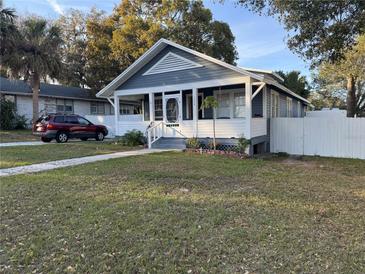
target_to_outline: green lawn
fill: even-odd
[[[0,130],[0,143],[14,142],[29,141],[38,141],[41,139],[39,138],[41,137],[32,135],[32,131],[30,130]]]
[[[164,153],[152,155],[122,158],[42,173],[1,178],[0,272],[17,273],[55,273],[59,272],[92,273],[301,273],[365,273],[365,161],[340,159],[306,158],[302,160],[290,160],[282,158],[262,160],[258,159],[236,160],[219,156],[195,155],[180,153]]]
[[[32,146],[28,146],[6,147],[0,148],[0,168],[7,168],[51,161],[56,160],[80,157],[94,155],[111,153],[119,151],[123,151],[138,148],[126,147],[116,143],[109,141],[98,142],[94,141],[81,142],[72,142],[72,141],[65,144],[51,144]]]

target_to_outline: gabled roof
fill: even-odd
[[[167,46],[169,45],[189,53],[209,61],[239,73],[245,76],[248,76],[256,80],[270,84],[274,85],[290,94],[295,97],[309,104],[309,101],[291,91],[279,83],[272,77],[268,77],[264,74],[271,74],[277,76],[271,71],[267,71],[251,69],[247,69],[235,66],[222,61],[202,53],[196,51],[178,44],[166,39],[161,39],[157,42],[140,57],[131,65],[105,87],[96,94],[97,97],[107,98],[111,97],[116,89],[125,82],[145,65],[150,61],[160,52]],[[278,76],[280,80],[280,76],[276,75]]]
[[[95,97],[89,89],[85,89],[76,87],[71,87],[53,84],[41,83],[40,86],[40,91],[39,95],[44,97],[65,98],[85,100],[102,100],[99,98]],[[0,93],[13,94],[31,95],[32,91],[31,86],[26,82],[22,80],[13,80],[2,77],[0,77]]]

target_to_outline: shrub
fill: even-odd
[[[250,144],[251,143],[250,140],[247,139],[243,136],[245,135],[241,135],[238,139],[238,145],[237,143],[238,151],[238,152],[243,154],[244,152],[245,154],[246,149]]]
[[[200,148],[201,145],[199,140],[196,138],[190,138],[186,140],[186,147],[189,148],[197,149]]]
[[[16,106],[13,102],[6,100],[2,97],[0,100],[0,129],[7,130],[18,129],[22,129],[26,128],[27,123],[27,119],[23,116],[17,114],[16,110]]]
[[[137,130],[134,129],[134,130],[129,131],[121,137],[120,141],[123,145],[128,146],[134,146],[143,145],[146,143],[146,139],[144,135],[141,131]]]

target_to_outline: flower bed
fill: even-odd
[[[244,159],[250,157],[246,154],[237,152],[238,151],[219,150],[208,149],[198,148],[199,149],[191,148],[186,148],[184,151],[188,153],[201,154],[219,155],[223,155],[228,157],[235,158]]]

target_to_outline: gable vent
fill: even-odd
[[[200,67],[204,67],[203,66],[190,60],[180,56],[171,52],[169,52],[163,57],[154,65],[142,75],[147,75],[163,73],[182,70],[191,69]]]

